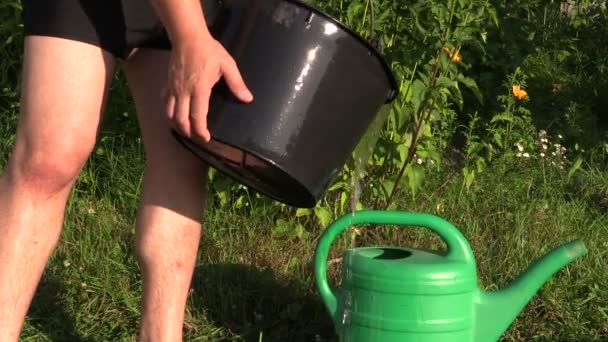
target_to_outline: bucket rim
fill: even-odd
[[[394,73],[383,54],[366,39],[364,38],[358,33],[336,18],[326,13],[316,6],[301,0],[279,0],[282,1],[289,2],[306,8],[325,18],[326,19],[331,21],[337,25],[347,33],[356,39],[366,47],[369,51],[373,53],[380,62],[387,75],[389,83],[392,88],[391,94],[385,99],[385,104],[392,102],[399,95],[399,86]]]
[[[229,167],[225,167],[223,163],[216,160],[223,157],[215,151],[200,144],[191,139],[180,134],[172,128],[171,132],[178,141],[181,144],[192,153],[205,161],[209,165],[235,181],[275,201],[291,206],[299,208],[313,208],[320,199],[304,184],[294,177],[286,170],[284,166],[269,158],[263,156],[252,149],[240,144],[235,144],[213,135],[211,137],[212,141],[241,151],[254,157],[264,162],[287,177],[291,183],[298,187],[302,195],[297,198],[286,196],[280,196],[256,184],[244,182],[232,173]]]

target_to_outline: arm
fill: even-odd
[[[208,30],[199,0],[150,0],[166,29],[173,47],[169,64],[167,85],[164,96],[167,102],[167,116],[175,128],[184,136],[194,138],[201,138],[205,141],[209,141],[211,137],[207,127],[206,118],[212,88],[222,76],[231,90],[239,99],[245,102],[249,102],[254,98],[245,84],[234,60],[219,42],[213,38]]]
[[[173,45],[178,46],[195,37],[207,39],[212,39],[207,27],[200,1],[201,0],[150,0],[153,6],[164,25],[166,30]]]

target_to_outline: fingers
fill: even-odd
[[[209,142],[211,138],[210,133],[207,126],[207,116],[210,97],[210,90],[200,89],[192,95],[190,103],[190,117],[192,128],[193,134],[203,138],[204,142]]]
[[[210,98],[210,92],[198,86],[197,90],[188,95],[174,95],[166,96],[167,105],[166,109],[167,117],[175,130],[184,136],[190,138],[202,138],[206,142],[210,141],[211,137],[207,127],[207,120],[206,120]]]
[[[162,89],[161,94],[161,99],[165,102],[166,106],[165,111],[166,115],[169,120],[172,120],[174,116],[175,98],[171,93],[169,90],[170,89],[166,86]]]
[[[172,119],[177,129],[180,133],[186,137],[191,138],[190,112],[190,96],[186,95],[182,95],[176,98],[174,109],[174,114]]]
[[[211,135],[208,129],[207,118],[210,98],[214,84],[223,76],[226,83],[237,98],[246,103],[253,101],[253,96],[244,81],[234,59],[224,51],[219,50],[212,54],[201,65],[198,59],[190,60],[190,64],[179,64],[170,74],[170,79],[168,87],[163,93],[166,103],[166,115],[170,122],[179,133],[188,138],[201,139],[206,142],[211,141]]]
[[[241,101],[246,102],[250,102],[253,100],[253,96],[248,88],[245,83],[237,66],[235,62],[232,58],[226,58],[221,66],[221,70],[224,78],[228,86],[232,91]]]

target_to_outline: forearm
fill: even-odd
[[[166,30],[173,45],[179,45],[185,42],[200,38],[210,38],[211,36],[207,28],[200,0],[150,0],[152,5],[156,11]]]

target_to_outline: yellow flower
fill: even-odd
[[[528,97],[528,93],[524,90],[518,85],[513,85],[512,87],[512,91],[515,97],[519,99],[520,100],[522,100]]]
[[[447,47],[443,49],[450,57],[453,61],[457,63],[461,61],[462,58],[458,50],[457,50],[454,52],[450,51]]]

